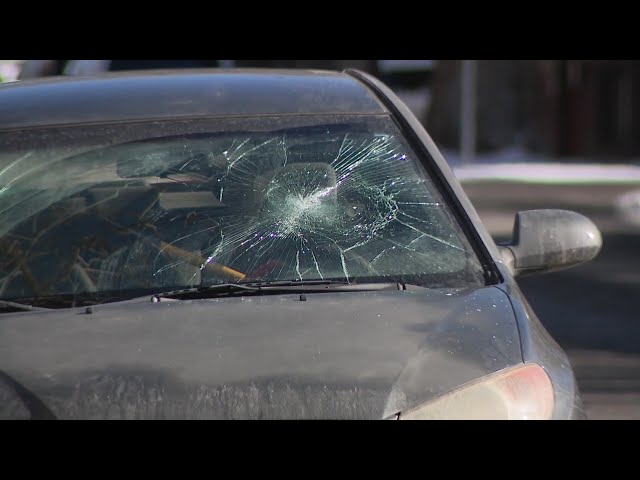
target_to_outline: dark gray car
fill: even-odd
[[[205,71],[110,74],[99,77],[26,81],[0,86],[0,418],[187,419],[562,419],[585,418],[568,357],[543,328],[513,280],[518,275],[564,268],[592,259],[601,247],[601,235],[591,221],[573,212],[547,210],[518,213],[511,245],[495,245],[461,187],[423,127],[391,91],[375,79],[361,72],[213,70]]]

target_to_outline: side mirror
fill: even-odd
[[[596,257],[602,246],[602,237],[599,230],[592,221],[580,214],[571,211],[546,209],[517,212],[515,218],[512,242],[499,246],[505,264],[509,267],[513,275],[521,275],[559,270],[575,266],[591,260]]]

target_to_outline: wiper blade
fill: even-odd
[[[38,311],[51,310],[53,309],[42,307],[38,307],[28,304],[5,300],[0,300],[0,307],[7,307],[25,311]]]
[[[262,288],[271,287],[290,287],[288,286],[297,287],[311,286],[328,285],[359,285],[347,281],[337,280],[308,280],[306,281],[279,281],[267,282],[263,281],[253,282],[244,282],[238,285]]]
[[[402,288],[396,283],[366,283],[362,284],[331,280],[312,280],[310,281],[286,281],[264,282],[233,283],[221,284],[157,293],[152,296],[152,301],[157,302],[162,298],[181,299],[196,299],[243,294],[253,295],[287,293],[311,293],[328,292],[349,290],[354,291],[364,291],[388,289],[398,290]]]

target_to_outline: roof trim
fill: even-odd
[[[389,113],[375,95],[361,82],[344,73],[309,70],[209,70],[148,71],[112,73],[94,77],[59,77],[47,79],[13,82],[0,86],[0,130],[7,130],[64,125],[102,123],[221,116],[244,116],[306,114],[381,114]]]

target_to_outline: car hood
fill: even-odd
[[[505,293],[493,286],[468,290],[435,289],[307,294],[304,302],[298,294],[164,302],[136,301],[95,306],[92,313],[76,309],[5,314],[0,317],[0,418],[159,419],[163,418],[220,419],[286,418],[379,419],[427,401],[466,382],[523,361],[512,307]]]

